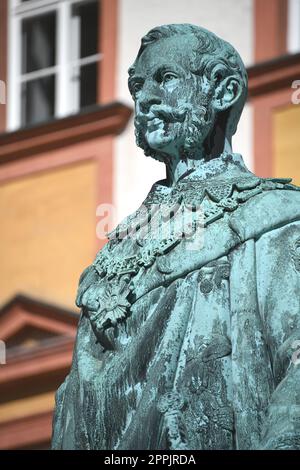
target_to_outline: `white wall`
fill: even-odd
[[[119,0],[118,54],[117,61],[117,98],[122,101],[132,106],[132,101],[127,88],[127,70],[134,60],[139,49],[141,37],[147,33],[153,27],[169,23],[192,23],[207,28],[232,44],[238,50],[246,65],[252,64],[253,58],[252,22],[253,18],[252,0],[129,0]],[[154,182],[165,177],[164,165],[144,156],[143,152],[135,146],[135,142],[132,121],[126,131],[117,139],[115,147],[114,200],[118,213],[118,221],[130,212],[134,211],[143,200]],[[251,140],[252,131],[251,108],[247,106],[241,119],[238,131],[234,139],[234,151],[242,154],[247,165],[251,168],[252,158]]]

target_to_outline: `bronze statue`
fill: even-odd
[[[300,334],[300,193],[289,179],[259,178],[246,168],[240,155],[232,152],[231,144],[247,95],[247,74],[241,58],[232,46],[205,29],[187,23],[157,27],[144,36],[137,58],[129,71],[129,86],[135,105],[136,141],[145,154],[166,163],[166,179],[155,183],[140,208],[109,234],[108,242],[80,278],[77,303],[81,311],[72,369],[57,393],[53,438],[53,449],[300,449],[300,369],[296,360]]]

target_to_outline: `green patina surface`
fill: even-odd
[[[108,242],[81,276],[76,300],[81,312],[71,372],[57,392],[52,447],[57,449],[300,449],[300,373],[298,348],[300,343],[300,191],[289,179],[259,178],[247,169],[240,155],[232,152],[231,143],[247,96],[247,75],[241,58],[232,46],[205,29],[191,25],[162,25],[144,36],[137,58],[129,71],[129,88],[135,104],[135,124],[137,145],[143,148],[145,155],[166,163],[166,179],[155,183],[141,206],[108,235]]]

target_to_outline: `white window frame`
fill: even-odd
[[[78,89],[80,83],[78,79],[78,74],[76,80],[75,69],[79,70],[80,66],[99,62],[102,58],[102,54],[98,53],[88,57],[80,59],[78,55],[74,58],[78,51],[74,50],[74,45],[70,44],[70,35],[76,31],[76,21],[71,19],[71,9],[74,4],[79,3],[88,2],[92,0],[33,0],[27,3],[20,0],[9,0],[8,19],[8,88],[8,98],[7,102],[8,110],[8,122],[7,126],[9,131],[15,130],[21,127],[21,85],[25,77],[33,79],[48,75],[50,73],[55,73],[55,90],[54,117],[58,118],[66,116],[79,111],[79,100],[74,98],[79,96]],[[56,11],[57,18],[56,27],[56,65],[52,67],[32,72],[22,76],[21,71],[21,23],[24,18],[36,16],[52,11]]]
[[[287,48],[288,52],[292,54],[300,52],[300,0],[288,0],[288,20],[287,43]]]

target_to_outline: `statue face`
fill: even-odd
[[[164,156],[183,155],[187,152],[192,153],[201,146],[210,129],[212,121],[212,110],[210,104],[210,86],[205,77],[199,77],[191,72],[191,57],[189,52],[197,47],[197,42],[193,34],[162,39],[146,47],[142,54],[136,62],[134,74],[129,77],[129,87],[135,103],[135,125],[138,145],[145,149],[151,149],[149,153],[156,158],[164,161]]]

